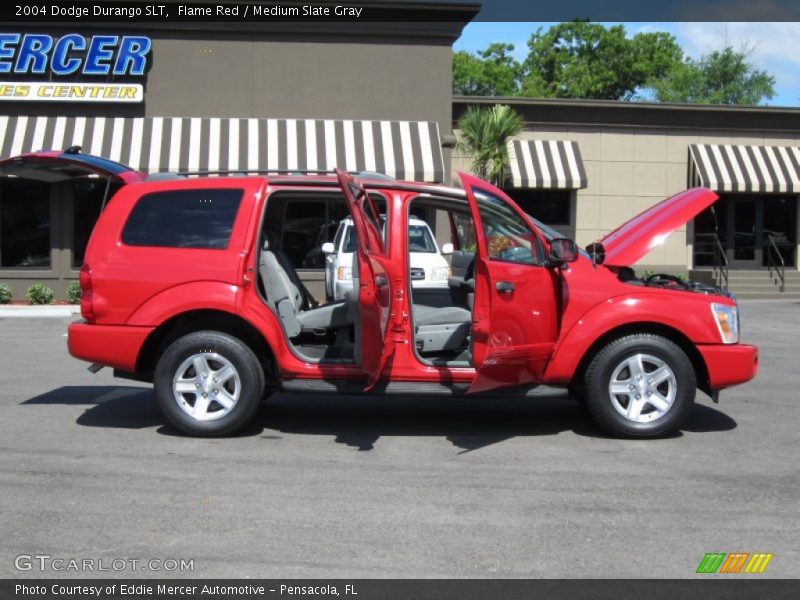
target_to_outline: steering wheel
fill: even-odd
[[[513,246],[515,247],[510,247],[499,254],[499,258],[513,262],[528,263],[532,262],[532,253],[529,247],[523,246]]]

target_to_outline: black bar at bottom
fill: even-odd
[[[137,579],[34,579],[0,580],[0,600],[85,600],[91,598],[99,600],[202,600],[304,598],[347,598],[351,600],[514,600],[533,598],[547,600],[569,599],[616,600],[635,599],[662,600],[738,600],[743,599],[796,600],[800,595],[800,580],[769,580],[752,577],[723,577],[710,575],[708,579],[680,580],[456,580],[421,579],[381,580],[344,579],[318,580],[164,579],[159,580]]]

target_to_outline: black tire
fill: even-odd
[[[159,406],[170,423],[185,433],[196,436],[222,436],[236,433],[249,424],[262,403],[265,389],[265,375],[260,362],[251,349],[238,338],[216,331],[200,331],[183,336],[172,343],[159,358],[154,375],[154,387]],[[204,378],[207,374],[221,373],[226,364],[234,369],[235,375],[220,384],[215,384],[208,380],[201,380],[210,387],[204,388],[207,397],[211,394],[226,393],[226,401],[233,406],[228,409],[214,399],[208,399],[207,420],[201,420],[190,415],[187,410],[194,409],[192,398],[195,404],[200,396],[192,391],[180,394],[172,388],[175,378],[189,372],[189,377],[197,376],[196,371],[190,366],[187,372],[184,364],[199,355],[209,368],[209,372],[199,375]],[[232,404],[229,399],[235,395],[228,390],[238,391],[238,399]]]
[[[595,355],[586,371],[583,388],[587,407],[595,421],[607,432],[615,436],[640,438],[659,437],[676,431],[688,416],[693,408],[697,384],[694,369],[685,352],[671,340],[652,334],[642,333],[624,336],[610,342]],[[659,361],[668,367],[674,377],[655,387],[648,387],[647,367],[657,366]],[[640,389],[637,377],[626,365],[630,358],[635,368],[638,357],[644,357],[644,373]],[[644,407],[635,419],[653,419],[648,422],[638,422],[619,412],[623,410],[628,411],[632,401]],[[617,383],[634,391],[612,396],[610,386],[616,370]],[[648,397],[663,403],[663,397],[672,395],[674,387],[674,398],[666,410],[649,404]],[[624,386],[629,380],[631,385]]]

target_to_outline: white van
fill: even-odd
[[[424,220],[411,216],[409,220],[408,240],[410,256],[411,283],[413,288],[448,288],[449,265],[444,255],[453,253],[452,243],[445,243],[440,250],[428,225]],[[327,301],[336,301],[344,299],[346,292],[353,289],[352,274],[353,253],[356,248],[356,234],[351,217],[347,217],[340,222],[333,241],[323,244],[321,248],[326,257],[325,276],[325,292]]]

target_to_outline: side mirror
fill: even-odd
[[[327,255],[335,253],[335,248],[332,242],[325,242],[321,247],[322,252]]]
[[[453,244],[448,242],[449,243],[444,243],[441,247],[441,254],[444,255],[450,255],[454,252],[454,248]]]
[[[570,263],[576,261],[578,257],[578,249],[576,243],[572,240],[564,238],[556,238],[550,241],[550,254],[549,258],[551,263],[560,264]]]

